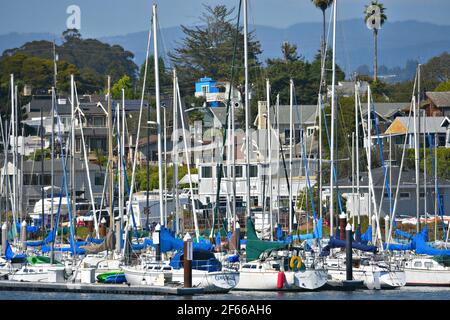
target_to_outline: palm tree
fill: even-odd
[[[370,6],[366,6],[365,12],[365,16],[364,20],[367,24],[370,18],[372,26],[374,37],[374,81],[377,81],[377,77],[378,61],[377,57],[378,45],[377,43],[378,31],[387,19],[385,12],[386,9],[383,4],[378,2],[378,1],[372,1]],[[376,10],[373,10],[373,6],[378,7],[379,23],[374,16]]]
[[[334,0],[311,0],[314,5],[322,11],[323,19],[323,33],[321,43],[321,54],[322,62],[325,54],[326,38],[326,26],[325,21],[326,23],[325,11],[332,5],[333,1]],[[322,81],[325,81],[325,78],[323,74],[321,74]],[[323,88],[324,90],[324,85]]]

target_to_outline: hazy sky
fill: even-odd
[[[47,32],[59,34],[66,29],[66,21],[69,15],[65,12],[68,6],[74,4],[79,6],[81,10],[81,32],[84,37],[88,36],[92,37],[124,34],[132,32],[146,30],[148,27],[152,4],[157,2],[158,6],[159,23],[162,28],[183,24],[190,25],[198,23],[203,3],[208,5],[223,4],[230,6],[238,6],[239,0],[90,0],[0,0],[0,34],[12,32]],[[249,23],[279,27],[284,27],[301,22],[321,21],[321,12],[312,5],[310,0],[249,0]],[[415,20],[445,25],[450,25],[449,13],[450,9],[450,0],[383,0],[389,21]],[[364,7],[370,0],[338,0],[338,19],[361,18]]]

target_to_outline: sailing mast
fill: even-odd
[[[176,70],[174,67],[173,72],[173,131],[172,135],[173,145],[172,151],[173,173],[173,195],[175,203],[175,233],[179,234],[180,230],[179,225],[179,210],[178,187],[178,140],[179,142],[178,135],[178,123],[177,104],[176,81]]]
[[[71,178],[72,204],[71,202],[72,207],[73,219],[70,223],[74,223],[76,214],[76,204],[75,181],[75,101],[74,76],[72,73],[71,78],[71,144],[70,142],[71,150],[71,161],[72,159],[71,166]]]
[[[336,107],[335,98],[335,78],[336,69],[335,71],[336,53],[336,26],[337,4],[337,0],[335,0],[333,6],[333,28],[332,51],[332,82],[331,105],[331,131],[330,154],[330,211],[330,239],[333,235],[334,219],[334,175],[333,177],[334,169],[334,164],[335,158],[334,152],[335,130],[335,111]]]
[[[162,152],[161,129],[160,93],[159,82],[159,66],[158,57],[157,34],[157,20],[156,3],[153,6],[153,30],[154,38],[153,36],[154,52],[154,63],[155,85],[156,111],[157,121],[157,135],[158,157],[158,165],[159,187],[159,195],[160,217],[160,224],[164,226],[164,218],[163,214],[164,209],[163,198],[163,186],[162,157]],[[192,209],[195,211],[195,208]]]
[[[273,200],[272,195],[272,154],[271,135],[272,127],[271,123],[270,102],[270,86],[269,79],[266,79],[266,98],[267,104],[266,102],[267,108],[267,146],[268,150],[269,180],[269,210],[270,236],[270,240],[273,240],[273,234],[272,230],[273,226],[272,215],[273,206],[272,201]],[[264,229],[263,231],[263,238],[264,236]]]
[[[277,161],[276,165],[277,173],[277,220],[277,227],[280,223],[280,178],[279,174],[280,168],[279,169],[280,157],[280,148],[277,148]],[[277,105],[276,114],[276,127],[277,132],[276,137],[277,135],[277,139],[279,142],[279,94],[277,94],[277,100],[276,107]]]
[[[107,83],[107,102],[108,124],[108,159],[109,165],[108,169],[109,181],[109,202],[110,212],[109,210],[110,218],[110,222],[109,226],[110,230],[114,230],[114,210],[113,205],[114,195],[113,182],[114,184],[113,169],[114,164],[113,159],[113,152],[112,129],[112,114],[111,97],[110,86],[111,78],[108,74]]]
[[[419,119],[418,112],[418,107],[416,104],[416,100],[414,96],[413,98],[414,118],[414,139],[415,161],[415,167],[416,189],[416,220],[417,218],[416,227],[417,234],[420,230],[420,224],[419,220],[420,218],[419,214],[420,206],[420,188],[419,181],[420,183],[419,166],[419,160],[420,162],[419,155],[419,138],[418,129],[419,125],[418,123]]]
[[[357,230],[360,230],[360,197],[360,186],[359,163],[359,128],[358,113],[359,105],[359,83],[355,85],[355,135],[355,139],[356,167],[356,181],[357,203]]]
[[[250,179],[250,149],[251,145],[250,138],[250,123],[249,125],[250,117],[250,109],[248,93],[249,88],[248,79],[248,28],[247,5],[247,0],[243,0],[244,29],[244,71],[245,81],[244,90],[245,124],[245,130],[246,152],[246,164],[247,200],[247,218],[250,217]]]
[[[50,206],[51,219],[50,224],[52,232],[54,227],[54,129],[55,131],[54,124],[54,111],[56,98],[56,94],[55,89],[56,91],[57,75],[57,60],[55,46],[55,41],[53,41],[53,47],[54,69],[54,81],[52,89],[52,94],[51,117],[51,174],[51,208]],[[50,261],[52,265],[54,262],[54,246],[55,240],[54,238],[50,245],[51,246]]]
[[[292,228],[293,206],[293,190],[292,176],[293,146],[293,88],[294,84],[292,78],[290,80],[290,113],[289,117],[290,121],[289,130],[290,134],[289,145],[290,154],[289,159],[289,180],[291,185],[289,189],[289,234],[293,233],[292,232]]]

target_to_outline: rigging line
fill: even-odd
[[[332,166],[333,170],[333,176],[335,183],[336,181],[337,197],[338,203],[341,214],[344,214],[341,198],[341,195],[337,181],[336,166]],[[322,109],[323,115],[323,119],[324,119],[323,123],[325,124],[326,133],[328,145],[329,147],[331,143],[330,140],[330,139],[327,121],[326,120],[326,116],[325,111],[326,110]],[[333,192],[331,189],[330,192]]]
[[[139,116],[138,123],[138,128],[136,136],[134,156],[133,162],[132,173],[132,179],[131,186],[129,194],[129,204],[126,212],[127,220],[125,228],[125,233],[127,233],[129,229],[129,221],[130,221],[129,217],[132,205],[132,198],[134,190],[135,183],[136,177],[136,171],[138,148],[139,147],[138,143],[140,135],[141,124],[144,99],[146,83],[147,78],[148,64],[150,48],[152,29],[152,23],[150,23],[148,34],[147,44],[146,51],[146,56],[144,70],[144,77],[142,87],[142,92],[141,96]],[[125,248],[127,247],[127,243],[128,237],[125,237],[124,247],[123,250],[123,254],[125,254]],[[153,21],[153,16],[151,20]]]
[[[443,215],[443,209],[441,201],[441,197],[439,189],[439,188],[436,181],[436,191],[435,189],[439,210],[439,211],[441,218],[441,222],[442,224],[443,236],[446,232],[445,231],[445,223]],[[433,172],[435,172],[436,165],[437,159],[436,160],[434,156],[433,158],[433,145],[430,132],[427,136],[429,145],[430,155],[432,158],[432,164]],[[447,229],[447,234],[445,238],[444,239],[447,246],[448,235],[448,231]],[[436,145],[437,135],[438,134],[434,134],[434,138],[435,142],[434,145]],[[427,165],[425,162],[423,166]],[[434,178],[437,180],[437,177]],[[423,147],[426,148],[426,146]]]
[[[392,217],[390,217],[390,224],[388,240],[384,242],[388,245],[390,243],[393,225],[394,223],[395,225],[395,217],[397,205],[399,191],[400,189],[400,181],[402,173],[402,171],[404,163],[404,159],[406,151],[406,145],[408,137],[408,134],[405,134],[405,138],[403,143],[403,147],[400,167],[398,176],[396,192],[395,194],[393,210]],[[413,101],[415,93],[418,75],[416,70],[416,75],[415,77],[411,101],[408,116],[407,128],[409,129],[410,124],[413,105]],[[364,137],[365,139],[365,132],[363,129]]]
[[[306,151],[304,147],[303,131],[301,127],[300,129],[300,137],[301,151],[305,169],[305,175],[307,179],[307,184],[306,188],[309,189],[311,205],[311,210],[312,208],[314,218],[314,222],[317,228],[317,217],[315,209],[313,196],[312,192],[312,188],[310,183],[309,174],[309,169]],[[295,87],[295,85],[293,89],[294,93],[294,103],[297,107],[298,106],[298,102],[297,100]],[[299,108],[296,108],[296,112],[298,116],[299,113]],[[300,127],[303,120],[301,116],[299,123],[300,121]],[[305,198],[306,196],[306,191],[305,193]]]
[[[99,239],[99,232],[97,219],[96,214],[96,210],[94,198],[92,188],[92,186],[88,161],[88,155],[87,155],[85,139],[83,129],[83,125],[81,117],[82,112],[81,111],[79,102],[78,97],[76,82],[74,82],[74,86],[75,96],[77,106],[75,111],[77,111],[78,115],[81,136],[83,147],[83,152],[84,156],[87,175],[88,184],[91,200],[92,209],[94,214],[93,213],[94,225],[97,239],[98,237]]]
[[[224,146],[226,145],[227,130],[229,118],[231,101],[231,94],[233,90],[233,86],[235,73],[233,67],[235,64],[237,45],[240,32],[239,27],[241,11],[242,4],[242,0],[239,0],[239,3],[237,19],[236,30],[232,60],[231,69],[230,89],[228,94],[226,116],[225,124],[222,128],[224,131],[222,142],[222,146],[219,145],[219,155],[221,152],[222,156],[217,163],[216,168],[219,173],[216,196],[216,201],[213,214],[213,221],[211,229],[210,238],[212,238],[214,233],[215,216],[217,215],[218,210],[220,203],[220,192],[221,186],[222,172],[223,160],[225,156],[225,150]],[[251,145],[247,140],[246,143],[248,149]],[[247,206],[251,205],[250,204],[250,199],[247,199]],[[246,130],[250,130],[247,127]],[[245,94],[248,95],[247,91]]]

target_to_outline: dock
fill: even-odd
[[[119,294],[152,295],[166,295],[187,296],[199,294],[203,294],[203,288],[188,288],[173,286],[133,286],[126,284],[106,284],[62,283],[32,282],[7,281],[0,281],[0,291],[28,291],[51,292],[62,292],[85,293]]]

